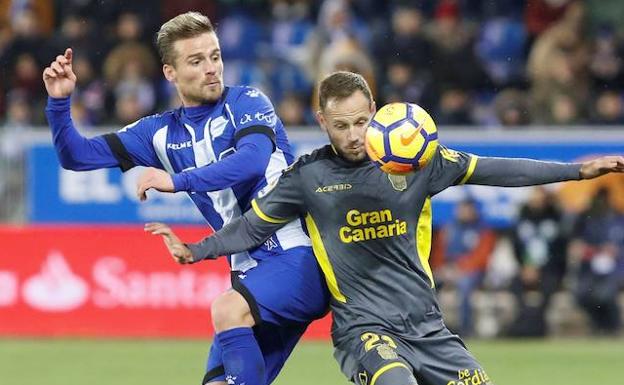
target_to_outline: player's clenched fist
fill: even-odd
[[[49,96],[56,98],[61,98],[68,97],[74,90],[76,82],[76,76],[72,69],[72,61],[73,53],[71,48],[66,48],[64,55],[58,55],[54,61],[47,67],[43,70],[43,80]]]

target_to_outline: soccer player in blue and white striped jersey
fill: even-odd
[[[142,185],[138,193],[145,199],[145,190],[152,188],[167,192],[186,191],[215,232],[248,209],[257,192],[277,178],[293,159],[284,128],[268,98],[257,89],[241,86],[225,86],[223,82],[223,65],[217,35],[209,19],[200,13],[190,12],[176,16],[161,26],[157,39],[165,77],[175,86],[183,107],[141,119],[117,132],[91,138],[81,136],[72,123],[70,112],[70,96],[76,86],[76,77],[72,70],[72,50],[68,49],[44,70],[43,79],[49,96],[46,114],[52,130],[54,144],[62,167],[76,171],[118,167],[125,171],[135,166],[151,167],[141,180]],[[232,384],[263,385],[272,382],[310,321],[320,317],[326,312],[328,304],[327,290],[300,221],[296,220],[277,232],[261,246],[251,252],[231,255],[232,289],[218,297],[212,306],[213,322],[217,333],[207,363],[203,384]],[[290,282],[287,291],[282,282]]]

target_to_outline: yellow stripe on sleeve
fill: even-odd
[[[425,272],[430,279],[431,287],[435,287],[435,283],[429,261],[431,249],[432,237],[432,217],[431,198],[427,197],[423,205],[419,218],[416,231],[416,242],[418,257]]]
[[[253,209],[257,216],[264,220],[264,221],[277,224],[289,222],[289,220],[288,219],[284,219],[274,218],[262,212],[255,199],[254,198],[251,202],[252,209]]]
[[[346,303],[347,301],[346,297],[340,292],[335,274],[330,262],[319,231],[311,215],[308,213],[305,218],[306,224],[310,237],[315,256],[324,274],[328,288],[333,297],[339,302]]]
[[[395,362],[384,366],[375,372],[371,379],[370,385],[374,385],[379,377],[380,376],[387,371],[394,368],[399,367],[403,367],[410,371],[410,369],[404,363],[400,362]]]
[[[470,163],[469,164],[468,169],[463,179],[460,181],[459,185],[466,183],[468,180],[472,175],[476,167],[477,162],[478,158],[476,155],[471,155]]]

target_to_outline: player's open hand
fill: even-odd
[[[137,183],[137,196],[141,201],[145,201],[147,198],[146,191],[152,188],[162,192],[174,192],[174,186],[172,177],[166,171],[151,167],[145,170],[140,177]]]
[[[144,228],[145,231],[155,235],[160,235],[162,238],[168,250],[175,261],[180,264],[186,264],[193,263],[193,256],[190,250],[176,235],[169,226],[163,223],[147,223]]]
[[[72,66],[73,53],[71,48],[66,48],[64,55],[58,55],[54,61],[47,67],[43,70],[43,78],[44,84],[49,96],[56,98],[64,98],[70,96],[75,88],[77,78],[73,71]]]
[[[581,179],[591,179],[610,173],[615,172],[624,173],[624,156],[605,156],[590,161],[584,162],[581,167],[580,172]]]

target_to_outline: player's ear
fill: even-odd
[[[163,67],[163,73],[166,79],[170,82],[171,82],[175,81],[176,75],[175,77],[176,73],[175,69],[172,65],[166,64],[164,64]]]
[[[370,106],[370,110],[371,116],[375,114],[376,110],[376,104],[374,100],[373,99]]]
[[[326,126],[326,121],[323,114],[321,110],[318,110],[315,115],[317,121],[322,130],[326,132],[327,131]]]

